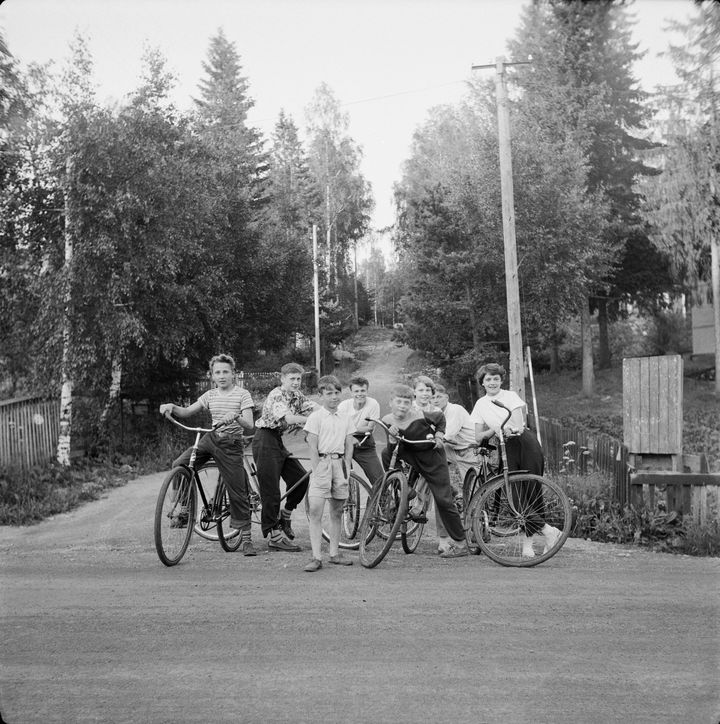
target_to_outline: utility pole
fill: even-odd
[[[318,376],[322,375],[320,364],[321,355],[320,352],[320,336],[319,313],[319,291],[318,262],[317,227],[314,223],[312,232],[313,238],[313,273],[314,295],[314,318],[315,340],[315,364]]]
[[[505,72],[507,66],[530,64],[531,61],[506,62],[503,56],[496,58],[496,64],[482,65],[473,65],[471,70],[495,68],[496,72],[495,82],[498,124],[504,247],[509,344],[510,362],[510,372],[509,386],[525,401],[525,390],[518,271],[515,230],[514,199],[511,152],[510,124]]]

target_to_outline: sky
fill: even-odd
[[[100,101],[119,101],[138,86],[142,52],[146,45],[160,49],[177,79],[174,101],[180,109],[190,109],[211,38],[220,28],[236,46],[255,103],[248,120],[269,139],[281,109],[293,117],[301,132],[305,125],[305,110],[321,82],[328,84],[349,116],[349,133],[363,151],[362,173],[372,186],[376,203],[373,226],[377,229],[393,224],[392,186],[401,178],[403,161],[409,157],[413,131],[424,122],[432,106],[458,102],[464,96],[472,65],[491,63],[507,52],[505,43],[517,33],[521,10],[530,0],[0,0],[0,28],[11,53],[23,64],[53,60],[61,64],[68,56],[68,46],[76,29],[86,37],[93,57]],[[692,0],[636,0],[629,8],[638,20],[632,36],[648,54],[635,68],[642,87],[648,91],[672,77],[671,66],[657,54],[667,49],[670,37],[663,29],[667,18],[683,20],[693,14]]]

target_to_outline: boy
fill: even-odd
[[[298,363],[288,363],[281,368],[280,377],[281,384],[270,392],[264,403],[261,416],[256,423],[256,431],[252,444],[252,451],[256,466],[262,506],[261,519],[261,528],[264,538],[270,537],[267,547],[271,550],[295,552],[302,551],[301,547],[291,542],[295,537],[291,522],[291,513],[304,498],[308,484],[306,480],[287,496],[284,508],[280,507],[280,478],[284,478],[287,490],[307,474],[300,461],[291,457],[282,440],[282,433],[291,426],[304,425],[308,416],[317,406],[299,391],[304,370]]]
[[[449,402],[449,398],[445,386],[436,383],[433,404],[444,413],[446,423],[444,447],[447,459],[453,466],[450,477],[456,504],[461,506],[463,482],[468,471],[479,464],[478,457],[475,451],[475,425],[466,409],[460,405]],[[438,552],[442,553],[451,543],[438,516],[436,514],[436,524],[438,540]]]
[[[209,365],[215,388],[206,392],[194,403],[184,408],[170,403],[160,404],[160,414],[171,414],[179,418],[188,418],[204,409],[210,411],[213,427],[218,429],[204,435],[199,444],[196,459],[196,466],[200,467],[211,458],[215,460],[220,473],[227,484],[231,515],[230,525],[240,531],[242,553],[246,556],[257,555],[251,540],[251,508],[249,500],[248,485],[243,463],[243,430],[252,431],[254,403],[249,393],[234,383],[235,363],[231,355],[219,354],[211,359]],[[189,464],[192,446],[173,462],[173,466]],[[189,524],[180,517],[181,524]]]
[[[447,550],[441,553],[442,558],[454,558],[468,555],[468,551],[463,523],[454,501],[444,449],[445,418],[441,411],[422,411],[413,406],[414,393],[412,389],[405,385],[399,385],[393,389],[390,405],[391,413],[383,418],[383,422],[389,427],[391,435],[402,434],[410,440],[428,440],[427,445],[402,445],[398,456],[408,463],[424,478],[432,493],[438,513],[448,535],[453,540]],[[390,441],[383,454],[383,462],[387,468],[394,442]]]
[[[318,382],[321,408],[309,415],[304,427],[310,452],[311,473],[308,491],[308,508],[309,528],[313,559],[303,568],[307,572],[315,572],[322,567],[321,549],[322,535],[322,518],[326,499],[330,503],[329,538],[329,562],[338,565],[353,565],[351,561],[338,552],[343,504],[349,495],[347,477],[352,463],[354,426],[349,416],[339,414],[338,409],[342,387],[335,375],[322,376]]]
[[[379,480],[385,472],[377,455],[375,441],[373,435],[374,424],[367,419],[380,419],[380,406],[376,400],[368,396],[369,381],[365,378],[358,376],[352,378],[349,384],[352,398],[341,401],[338,406],[338,414],[350,416],[355,429],[353,455],[353,460],[357,462],[371,486]]]

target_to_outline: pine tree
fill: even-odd
[[[652,307],[661,302],[663,293],[673,289],[666,272],[667,262],[649,242],[645,225],[639,211],[642,200],[633,186],[640,177],[654,173],[640,158],[640,152],[652,146],[639,135],[650,120],[651,112],[633,74],[633,64],[641,57],[631,39],[630,24],[626,9],[610,0],[588,3],[579,1],[545,0],[527,8],[517,39],[509,47],[518,58],[532,54],[533,68],[518,71],[518,83],[523,91],[523,106],[548,124],[548,130],[559,138],[569,135],[585,154],[587,165],[587,191],[601,193],[608,205],[604,242],[609,249],[616,249],[615,269],[590,291],[590,305],[598,309],[601,326],[600,355],[601,366],[610,363],[606,319],[621,312],[623,304],[630,302]]]

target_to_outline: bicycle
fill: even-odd
[[[348,481],[349,485],[349,495],[343,507],[341,530],[340,549],[357,550],[360,540],[356,538],[363,512],[365,503],[370,495],[370,487],[367,482],[351,470]],[[261,510],[261,503],[257,470],[249,443],[253,438],[245,437],[244,465],[249,483],[253,523],[260,524]],[[281,496],[281,501],[285,499],[290,492],[307,479],[312,471],[307,471],[305,475],[301,478]],[[322,534],[324,540],[329,542],[329,533],[323,528]],[[297,460],[305,460],[309,459],[293,456]],[[306,497],[306,515],[308,502]]]
[[[212,432],[214,428],[188,427],[166,414],[166,418],[182,429],[195,433],[195,439],[188,465],[177,465],[167,474],[161,486],[156,505],[154,520],[154,536],[156,551],[163,564],[173,566],[178,564],[187,550],[193,531],[207,540],[218,540],[225,551],[236,552],[241,543],[240,531],[230,527],[229,497],[226,486],[213,462],[196,469],[195,464],[198,447],[202,434]],[[198,495],[203,503],[199,509],[197,502]]]
[[[565,493],[555,482],[526,471],[507,471],[507,464],[502,464],[502,472],[488,477],[489,469],[487,458],[483,456],[480,467],[467,473],[463,487],[464,493],[470,497],[466,507],[466,528],[472,530],[474,542],[486,556],[501,565],[519,567],[531,567],[547,561],[561,549],[568,537],[572,526],[572,513],[570,501]],[[551,525],[560,531],[551,544],[547,543],[541,552],[531,556],[523,555],[523,545],[528,527],[535,528],[541,523]],[[497,400],[492,403],[506,410],[506,416],[501,425],[501,433],[498,437],[501,461],[506,461],[506,438],[505,427],[511,416],[511,411]]]
[[[388,468],[384,476],[374,486],[360,525],[359,538],[360,562],[365,568],[372,568],[379,565],[399,536],[405,554],[411,554],[416,550],[423,532],[430,499],[429,495],[423,499],[422,508],[414,513],[410,513],[410,500],[417,497],[416,485],[421,478],[416,471],[404,463],[398,464],[398,455],[401,444],[435,444],[429,440],[409,440],[400,435],[393,435],[399,441],[392,453]],[[370,420],[382,426],[388,436],[391,434],[388,426],[380,420]]]

